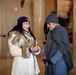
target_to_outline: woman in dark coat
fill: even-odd
[[[47,17],[45,22],[47,23],[47,27],[49,28],[49,31],[47,35],[47,41],[45,47],[43,56],[43,60],[45,64],[45,75],[69,75],[69,71],[73,68],[73,63],[71,53],[69,40],[67,32],[65,28],[60,25],[59,26],[58,19],[58,18],[56,14],[52,13]]]

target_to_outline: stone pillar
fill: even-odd
[[[5,0],[0,0],[0,58],[5,58],[7,53],[7,48],[6,50],[7,46],[6,45],[7,41],[6,40],[7,38],[2,36],[2,35],[6,35],[7,34],[6,31],[6,20],[5,15],[6,17],[5,12],[6,14],[5,9]]]
[[[73,0],[73,56],[74,68],[72,72],[74,75],[76,75],[76,0]]]
[[[45,0],[33,0],[33,31],[35,36],[37,40],[39,45],[42,47],[43,47],[43,42],[45,37],[44,34],[44,29],[45,15]]]

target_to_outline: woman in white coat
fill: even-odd
[[[16,26],[10,31],[9,30],[8,37],[8,44],[10,51],[10,53],[14,59],[13,60],[12,71],[11,75],[37,75],[41,72],[40,71],[36,57],[36,55],[40,54],[41,50],[40,48],[37,44],[37,42],[35,38],[30,29],[30,22],[27,17],[23,16],[19,18],[18,18],[17,22],[18,22]]]

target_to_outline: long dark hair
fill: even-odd
[[[27,17],[22,17],[18,19],[18,21],[17,25],[14,26],[8,33],[9,36],[9,32],[17,30],[18,31],[22,34],[23,34],[24,29],[22,28],[22,24],[23,22],[27,22],[31,23],[28,21],[29,20],[25,18]],[[32,32],[29,26],[29,30],[31,35],[34,39],[35,41],[35,37]],[[22,19],[23,19],[23,20],[22,21]],[[25,21],[25,19],[26,19],[26,20]]]

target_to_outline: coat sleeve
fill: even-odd
[[[51,58],[50,59],[53,64],[55,64],[63,55],[59,49],[56,54]]]
[[[21,48],[13,44],[12,44],[11,40],[12,41],[14,37],[10,37],[12,38],[8,38],[8,45],[10,53],[13,57],[18,56],[22,56],[22,52]]]
[[[38,51],[35,51],[34,54],[36,55],[40,54],[41,50],[42,49],[38,46],[39,47]]]
[[[22,53],[21,48],[18,47],[14,45],[10,45],[9,47],[10,53],[13,57],[16,56],[22,56]]]
[[[41,51],[40,45],[39,47],[37,42],[36,40],[36,45],[38,46],[38,51],[33,52],[35,53],[33,54],[38,55],[42,52]]]

